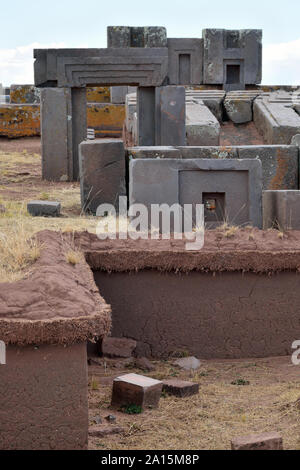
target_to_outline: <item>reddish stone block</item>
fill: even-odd
[[[124,430],[123,428],[118,426],[104,425],[96,425],[98,426],[94,426],[89,429],[89,437],[95,437],[102,438],[111,435],[120,434],[125,431]]]
[[[259,435],[253,435],[245,437],[240,437],[232,440],[231,445],[232,450],[245,450],[243,451],[252,450],[267,450],[271,451],[278,450],[283,450],[283,440],[279,433],[272,432],[270,433],[266,433]]]
[[[120,407],[132,405],[141,406],[142,409],[153,408],[157,408],[159,403],[163,385],[162,382],[150,378],[135,374],[128,374],[115,379],[113,383],[112,406],[116,407]]]
[[[163,391],[167,392],[168,394],[183,398],[198,394],[199,392],[199,384],[175,379],[170,379],[172,380],[164,380],[163,383]]]
[[[133,352],[137,345],[136,341],[130,339],[124,338],[119,338],[105,337],[102,342],[102,351],[103,355],[108,357],[115,358],[127,358],[131,357]]]

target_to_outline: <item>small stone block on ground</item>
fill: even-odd
[[[42,201],[38,200],[36,201],[30,201],[27,205],[27,210],[30,215],[35,216],[60,217],[61,204],[59,202],[51,201]]]
[[[116,378],[113,383],[112,404],[113,407],[124,407],[132,405],[140,406],[144,410],[148,408],[158,408],[160,398],[162,391],[163,383],[154,379],[135,374],[129,374]]]
[[[125,431],[124,430],[123,428],[118,426],[104,425],[96,425],[98,426],[94,426],[89,429],[89,437],[94,437],[103,438],[107,436],[118,434],[120,434]]]
[[[255,435],[244,437],[240,437],[232,440],[231,445],[232,450],[242,450],[246,451],[251,450],[262,450],[266,451],[283,450],[283,440],[280,434],[273,432],[271,433],[267,433],[259,435]]]
[[[114,358],[130,358],[137,345],[136,341],[126,338],[119,338],[105,337],[102,342],[102,354],[107,357]]]
[[[175,379],[172,379],[168,380],[164,380],[163,383],[163,391],[171,395],[174,395],[181,398],[187,397],[198,394],[199,392],[199,384]]]

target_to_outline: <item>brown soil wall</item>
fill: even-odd
[[[29,346],[20,347],[16,346],[8,346],[7,351],[6,365],[0,365],[0,381],[1,385],[0,402],[0,450],[86,450],[88,440],[88,411],[87,388],[87,365],[86,342],[67,347],[63,346],[45,345],[39,347]]]
[[[158,358],[165,357],[175,352],[184,351],[204,359],[266,357],[292,354],[292,342],[300,339],[300,276],[295,272],[280,271],[272,274],[229,272],[204,273],[193,271],[187,273],[163,272],[156,270],[142,270],[138,272],[112,272],[94,271],[94,277],[102,295],[112,308],[113,336],[120,337],[129,337],[139,341],[139,353]]]

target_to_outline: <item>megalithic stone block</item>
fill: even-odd
[[[107,47],[119,48],[124,47],[122,48],[131,47],[150,48],[167,47],[167,32],[165,27],[140,27],[118,26],[109,26],[107,29]]]
[[[75,181],[79,180],[79,144],[86,138],[87,132],[87,113],[86,92],[86,88],[72,88],[71,92],[72,100],[72,144],[73,172],[72,179]]]
[[[156,132],[155,145],[160,146],[170,146],[174,145],[179,146],[184,146],[186,141],[186,128],[185,121],[186,117],[185,98],[185,88],[181,86],[165,86],[156,88],[156,111],[155,122]]]
[[[204,215],[206,224],[212,228],[221,224],[226,220],[230,224],[239,225],[252,224],[258,228],[262,228],[262,166],[259,160],[178,159],[131,159],[129,163],[129,204],[143,204],[151,210],[151,204],[167,204],[171,206],[175,204],[204,204],[205,208]]]
[[[161,86],[164,82],[168,73],[168,51],[167,47],[159,48],[134,48],[85,49],[39,49],[34,51],[35,63],[34,62],[35,82],[35,86],[42,86],[77,87],[110,85],[157,86]]]
[[[155,87],[139,87],[137,93],[137,109],[138,131],[138,146],[152,146],[156,145],[155,138],[155,128],[156,100]]]
[[[203,39],[181,39],[173,38],[168,40],[169,62],[169,81],[170,85],[198,85],[203,83]]]
[[[118,139],[94,139],[96,140],[82,142],[79,146],[80,162],[80,178],[81,202],[84,212],[89,212],[96,214],[97,209],[100,204],[112,204],[117,210],[119,203],[119,196],[126,196],[125,171],[125,153],[123,141]]]
[[[286,190],[280,190],[276,191],[263,191],[263,224],[265,230],[272,227],[276,227],[281,230],[300,230],[300,191]]]
[[[42,177],[47,180],[54,181],[63,181],[72,180],[73,174],[72,141],[72,120],[67,116],[72,117],[72,107],[71,90],[63,88],[43,88],[41,91],[41,134],[42,156]]]
[[[231,449],[235,451],[248,451],[250,450],[255,451],[259,450],[268,451],[278,451],[283,450],[283,440],[281,435],[277,433],[274,432],[270,433],[266,433],[259,435],[253,435],[245,437],[241,437],[233,439],[231,443]]]
[[[115,379],[113,385],[112,402],[112,406],[116,407],[124,407],[132,405],[139,406],[144,410],[148,408],[152,409],[158,407],[163,385],[163,383],[157,380],[135,374],[128,374]]]
[[[235,30],[213,29],[205,29],[203,32],[204,46],[203,44],[204,56],[203,67],[205,84],[223,84],[227,90],[236,90],[243,89],[246,84],[260,84],[262,75],[262,30]]]

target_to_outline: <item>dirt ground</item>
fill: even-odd
[[[89,438],[89,449],[140,450],[229,450],[231,439],[238,436],[275,431],[283,435],[285,450],[300,450],[300,411],[295,403],[300,398],[300,366],[293,366],[290,357],[232,361],[203,361],[199,370],[192,374],[183,372],[173,365],[171,361],[155,363],[156,371],[148,373],[129,367],[114,367],[114,361],[108,359],[105,365],[93,365],[89,367],[89,408],[90,428],[95,425],[95,418],[101,417],[103,424],[107,415],[112,414],[117,418],[116,424],[107,425],[112,429],[119,426],[123,429],[121,433],[103,438]],[[182,399],[165,395],[161,396],[159,409],[148,411],[138,415],[127,415],[110,407],[112,384],[114,377],[133,372],[158,379],[177,378],[200,383],[200,395]],[[233,383],[242,384],[249,382],[249,385],[233,385]]]
[[[105,422],[105,415],[115,414],[118,422],[107,426],[120,426],[124,429],[120,434],[112,435],[102,438],[91,438],[89,444],[90,449],[179,449],[230,449],[230,441],[233,437],[269,431],[278,431],[283,435],[285,449],[300,449],[300,412],[295,403],[300,398],[300,366],[293,366],[290,357],[269,359],[234,361],[203,361],[200,369],[192,375],[181,371],[172,365],[172,360],[155,363],[156,371],[149,374],[121,364],[116,364],[112,361],[107,361],[105,365],[89,365],[89,384],[90,426],[94,426],[93,419],[99,417]],[[44,228],[56,230],[84,230],[95,231],[95,219],[81,215],[79,187],[79,183],[50,183],[41,180],[40,140],[36,137],[11,141],[7,139],[0,139],[0,235],[10,238],[13,231],[18,231],[18,237],[22,226],[23,236],[28,236]],[[110,409],[111,389],[113,378],[131,372],[136,372],[159,379],[175,377],[200,382],[200,394],[190,398],[180,399],[168,396],[162,396],[158,410],[148,411],[140,415],[128,415]],[[57,199],[61,201],[63,216],[59,219],[31,218],[26,211],[26,202],[32,198],[39,199]]]

